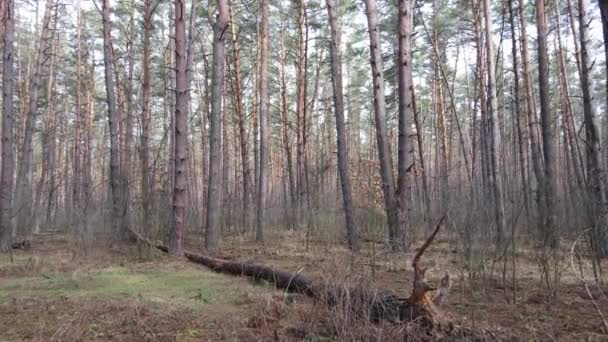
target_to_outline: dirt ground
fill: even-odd
[[[268,285],[244,278],[218,274],[180,258],[172,258],[150,250],[142,257],[135,246],[122,246],[113,250],[98,248],[86,252],[72,248],[75,244],[62,234],[36,235],[31,251],[17,251],[11,256],[0,256],[0,341],[272,341],[395,340],[411,327],[397,324],[357,322],[340,312],[303,296],[287,294]],[[462,265],[459,247],[445,241],[437,241],[425,254],[424,263],[433,268],[428,271],[429,283],[437,282],[448,271],[453,283],[447,302],[440,307],[441,315],[459,325],[491,332],[487,335],[499,340],[520,341],[608,341],[603,322],[594,302],[604,315],[608,315],[608,290],[589,283],[592,301],[581,281],[570,268],[567,253],[563,255],[561,282],[556,295],[540,286],[536,258],[533,247],[529,252],[516,254],[515,283],[510,259],[492,264],[481,257],[477,269],[465,271]],[[316,279],[337,284],[354,284],[389,290],[403,297],[410,295],[412,274],[409,265],[414,253],[389,253],[373,242],[367,243],[359,254],[354,255],[338,245],[321,241],[308,241],[308,249],[305,234],[298,232],[280,232],[263,245],[255,244],[248,237],[230,236],[224,239],[221,257],[264,264],[304,274]],[[189,249],[196,251],[197,242],[191,239]],[[587,278],[592,278],[588,266],[583,264]]]

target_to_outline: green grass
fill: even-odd
[[[85,273],[60,273],[23,278],[0,279],[0,303],[14,297],[79,298],[85,297],[98,298],[134,297],[153,302],[168,303],[174,303],[194,308],[210,303],[238,301],[239,289],[235,279],[194,268],[181,268],[174,270],[163,268],[143,271],[132,271],[123,267],[112,266],[107,268]]]

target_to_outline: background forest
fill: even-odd
[[[319,248],[345,248],[357,258],[368,258],[372,280],[381,258],[390,265],[407,253],[445,217],[441,258],[451,257],[461,280],[476,288],[479,281],[502,277],[506,297],[518,302],[517,278],[525,274],[536,288],[556,296],[562,284],[582,280],[586,287],[605,282],[602,265],[608,254],[608,68],[608,3],[583,0],[401,0],[395,1],[237,0],[5,0],[0,3],[2,66],[2,150],[0,184],[0,251],[35,248],[38,235],[61,233],[78,255],[137,242],[139,256],[150,255],[149,241],[163,241],[170,255],[183,255],[186,250],[203,250],[212,255],[229,255],[236,245],[265,252],[291,243],[308,253],[324,254]]]

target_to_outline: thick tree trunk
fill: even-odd
[[[170,233],[170,237],[169,250],[172,255],[182,255],[183,251],[183,234],[185,226],[187,201],[187,127],[188,88],[187,65],[187,58],[185,24],[185,0],[174,0],[175,10],[175,71],[176,78],[175,99],[175,108],[173,124],[174,144],[172,219],[172,225]]]
[[[558,236],[556,223],[556,204],[558,201],[557,184],[557,158],[555,137],[555,133],[553,127],[553,116],[551,112],[549,96],[549,65],[547,41],[547,27],[545,19],[545,5],[544,0],[536,0],[536,18],[538,49],[539,79],[539,90],[541,121],[541,127],[543,142],[544,168],[544,179],[542,179],[544,191],[544,221],[542,226],[543,232],[542,231],[544,245],[554,248],[558,246]]]
[[[380,166],[380,176],[381,176],[385,210],[387,217],[389,239],[392,247],[398,247],[398,242],[395,238],[399,229],[399,224],[397,216],[397,203],[395,197],[395,184],[392,160],[387,132],[386,109],[384,87],[384,69],[381,48],[380,33],[378,24],[376,0],[365,0],[366,12],[370,37],[370,58],[373,83],[374,122],[378,149],[378,155]]]
[[[337,6],[335,0],[326,0],[329,19],[330,33],[331,38],[330,43],[331,76],[333,88],[333,97],[337,136],[338,162],[338,167],[340,178],[348,244],[351,250],[358,250],[358,237],[353,217],[352,198],[352,194],[348,162],[349,162],[346,138],[346,131],[344,115],[344,102],[343,93],[339,39],[340,34],[337,19]]]
[[[4,24],[4,30],[2,38],[4,48],[3,52],[2,87],[2,127],[1,136],[2,160],[0,172],[0,253],[8,252],[11,248],[12,218],[13,174],[14,161],[13,156],[13,110],[14,54],[14,31],[15,23],[14,0],[3,1],[5,7],[2,13],[2,21]]]
[[[398,209],[398,228],[395,235],[398,244],[404,248],[407,246],[407,229],[409,224],[411,207],[411,188],[413,183],[414,159],[413,145],[411,142],[414,105],[413,107],[413,96],[411,42],[411,35],[413,22],[411,10],[411,2],[408,0],[399,0],[398,5],[399,14],[398,21],[399,59],[398,80],[399,102],[399,119],[398,121],[399,131],[397,193]]]
[[[213,48],[212,82],[210,134],[210,146],[207,211],[206,238],[205,243],[206,248],[212,252],[216,250],[219,244],[222,200],[221,196],[222,186],[222,180],[220,175],[222,163],[222,144],[221,140],[222,118],[222,97],[224,81],[225,41],[225,31],[228,25],[229,17],[227,0],[218,0],[218,7],[219,9],[216,21],[214,25]],[[224,153],[228,153],[225,145],[225,150]]]
[[[589,25],[588,0],[579,0],[579,22],[581,70],[581,86],[583,97],[583,108],[585,132],[586,144],[587,187],[588,205],[587,203],[589,222],[591,229],[591,243],[595,253],[599,257],[608,256],[608,233],[606,230],[606,222],[604,216],[605,212],[606,202],[601,175],[599,151],[599,136],[594,122],[595,114],[592,101],[590,71],[591,67],[588,47],[589,42]]]

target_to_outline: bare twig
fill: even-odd
[[[604,327],[606,333],[608,333],[608,322],[606,319],[597,302],[594,298],[589,288],[588,284],[581,271],[580,276],[577,272],[574,262],[575,248],[578,241],[582,238],[584,234],[588,232],[591,229],[587,229],[581,233],[573,243],[570,250],[570,265],[575,275],[583,284],[588,296],[592,302],[598,314],[602,320]]]

